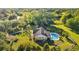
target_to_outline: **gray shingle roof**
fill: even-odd
[[[34,34],[34,36],[40,35],[41,34],[47,36],[51,33],[50,32],[45,30],[43,27],[42,27],[38,28],[38,29]]]

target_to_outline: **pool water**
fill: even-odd
[[[53,33],[50,33],[51,40],[59,40],[59,34],[57,33],[51,32]]]

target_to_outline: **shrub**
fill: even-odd
[[[79,51],[79,46],[77,45],[75,46],[70,50],[73,51]]]
[[[24,49],[23,45],[20,45],[17,50],[20,51],[24,51]]]
[[[27,51],[31,51],[31,48],[28,46],[26,50]]]
[[[60,51],[61,50],[59,46],[55,46],[54,49],[54,51]]]
[[[67,20],[67,23],[66,23],[68,27],[69,27],[77,33],[79,33],[79,19],[72,18],[72,19]]]
[[[37,50],[36,48],[37,51],[42,51],[41,47],[37,46]]]
[[[48,43],[45,43],[43,49],[45,51],[50,51],[50,48]]]
[[[6,39],[6,37],[5,33],[0,32],[0,39]]]

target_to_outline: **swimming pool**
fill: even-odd
[[[50,33],[51,40],[59,40],[59,34],[57,33],[51,32],[53,33]]]

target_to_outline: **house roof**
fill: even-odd
[[[40,34],[34,37],[38,40],[46,40],[47,38],[47,36]]]
[[[17,40],[17,37],[12,35],[6,34],[6,38],[8,39],[5,40],[9,41],[13,41]]]
[[[40,34],[38,35],[36,36],[38,37],[47,37],[44,35]]]
[[[41,34],[44,35],[48,36],[50,33],[51,32],[47,31],[42,27],[36,29],[38,30],[33,34],[36,36]]]

